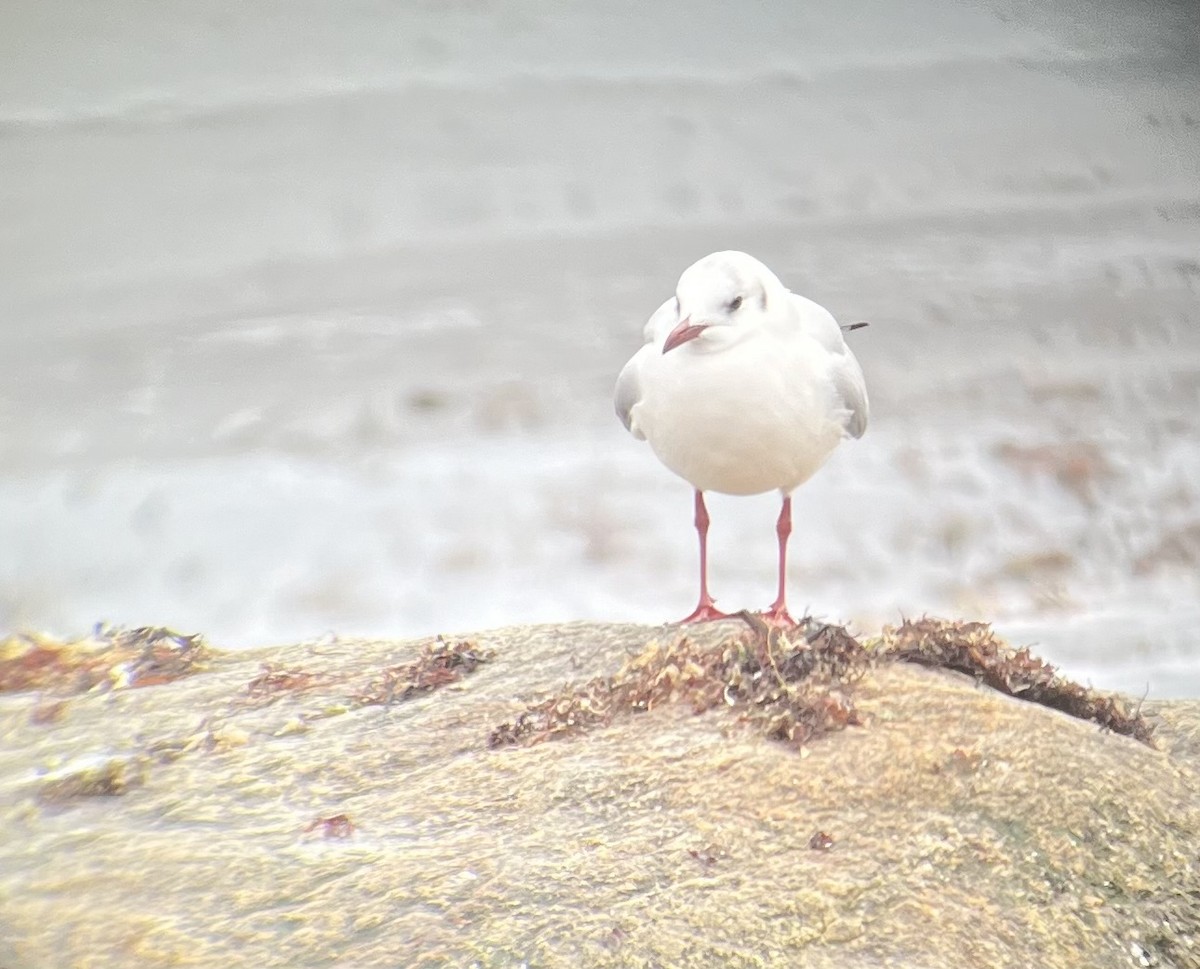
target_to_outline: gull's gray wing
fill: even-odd
[[[640,371],[647,354],[657,353],[661,344],[677,321],[678,314],[674,297],[664,302],[649,319],[643,329],[644,345],[626,364],[619,374],[614,393],[614,409],[623,426],[639,440],[645,437],[634,424],[633,409],[642,397]]]
[[[847,434],[855,438],[862,438],[867,426],[869,417],[869,402],[862,370],[852,352],[847,347],[844,351],[844,356],[835,364],[832,375],[836,394],[840,403],[846,412],[844,427]]]
[[[643,351],[639,351],[634,357],[629,360],[620,373],[616,385],[614,396],[615,411],[625,428],[639,438],[643,440],[643,435],[633,428],[632,410],[641,398],[640,373],[640,365]]]
[[[861,438],[866,429],[869,416],[869,403],[862,370],[845,340],[846,333],[865,324],[839,325],[831,314],[824,307],[798,294],[791,293],[792,303],[801,329],[829,351],[833,359],[831,372],[837,403],[845,410],[844,430],[850,437]]]
[[[796,321],[800,329],[831,353],[838,353],[846,348],[843,331],[831,313],[818,303],[795,293],[789,293]]]

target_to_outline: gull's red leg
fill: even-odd
[[[707,584],[707,535],[710,522],[702,492],[698,488],[695,492],[695,525],[699,539],[700,561],[700,595],[699,602],[694,612],[680,622],[687,623],[724,619],[729,617],[715,608],[715,602],[709,594]]]
[[[778,588],[776,600],[761,616],[770,624],[791,626],[796,624],[788,612],[786,604],[786,580],[787,546],[792,527],[790,495],[785,495],[776,528],[779,546],[778,559]]]

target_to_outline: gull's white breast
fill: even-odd
[[[845,434],[845,410],[839,400],[833,370],[836,359],[813,337],[800,331],[781,336],[771,332],[759,332],[739,342],[709,349],[696,340],[663,354],[660,340],[645,345],[629,365],[636,368],[640,395],[630,414],[633,433],[645,437],[662,463],[697,488],[735,495],[750,495],[774,490],[791,491],[819,470]]]

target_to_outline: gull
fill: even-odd
[[[707,583],[707,535],[710,521],[704,498],[706,490],[735,496],[779,491],[783,500],[776,527],[778,542],[778,592],[763,618],[777,625],[794,625],[786,604],[787,546],[792,527],[790,494],[821,467],[844,438],[861,438],[867,426],[869,405],[862,369],[844,340],[844,332],[867,324],[840,325],[824,307],[788,290],[770,269],[745,252],[725,251],[705,256],[682,273],[673,297],[663,303],[644,326],[644,344],[620,372],[615,391],[615,409],[626,429],[649,446],[667,468],[691,484],[694,490],[695,525],[699,539],[700,594],[697,607],[683,623],[728,618],[716,608]]]

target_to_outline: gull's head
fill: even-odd
[[[785,290],[776,276],[762,263],[745,253],[725,250],[706,256],[684,271],[676,287],[678,322],[665,341],[661,352],[665,353],[693,340],[702,340],[713,347],[735,341],[762,323],[771,307],[776,304]]]

